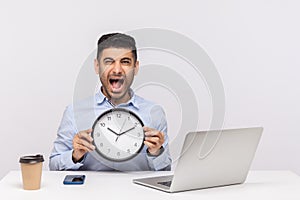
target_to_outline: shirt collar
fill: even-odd
[[[131,98],[128,102],[117,105],[119,106],[116,107],[121,106],[127,106],[131,105],[138,109],[139,109],[139,107],[138,103],[136,99],[136,96],[132,89],[130,87],[129,91]],[[110,103],[107,97],[102,93],[101,88],[95,95],[95,100],[97,105],[100,105],[104,103],[105,102],[106,102]]]

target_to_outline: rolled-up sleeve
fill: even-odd
[[[147,155],[147,158],[150,169],[153,170],[157,171],[162,170],[171,170],[171,165],[172,161],[169,150],[169,140],[167,126],[167,122],[166,118],[165,113],[161,106],[156,105],[151,108],[150,112],[151,120],[151,124],[152,128],[156,128],[155,129],[164,133],[164,138],[165,140],[162,146],[163,146],[163,151],[159,154],[161,155],[155,156]]]
[[[72,159],[72,153],[73,151],[72,142],[75,135],[78,131],[75,125],[74,115],[73,113],[72,106],[68,106],[65,110],[59,127],[57,133],[57,137],[55,141],[54,142],[54,146],[51,153],[49,163],[49,169],[52,170],[75,170],[80,168],[83,164],[81,163],[74,163]]]

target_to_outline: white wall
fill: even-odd
[[[226,113],[225,128],[262,125],[266,128],[253,164],[252,169],[279,169],[292,170],[300,175],[300,151],[298,122],[300,118],[300,93],[299,86],[300,60],[298,55],[300,51],[299,1],[286,0],[222,1],[184,1],[176,3],[172,1],[77,1],[25,1],[2,1],[0,8],[0,86],[1,96],[0,107],[1,141],[0,150],[1,154],[0,179],[10,170],[19,169],[18,159],[22,154],[41,153],[46,157],[44,168],[48,170],[48,158],[64,108],[72,101],[74,85],[81,66],[90,53],[95,49],[97,39],[103,33],[114,31],[126,31],[147,27],[154,27],[172,30],[187,36],[203,47],[214,62],[222,78],[226,96]],[[174,119],[168,113],[170,130],[176,130]]]

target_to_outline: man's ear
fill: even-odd
[[[139,61],[136,61],[134,71],[134,75],[138,75],[137,74],[139,70]]]
[[[99,71],[100,63],[99,63],[97,58],[95,58],[94,61],[94,69],[96,74],[99,75]]]

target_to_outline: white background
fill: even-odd
[[[299,69],[300,65],[299,54],[300,50],[299,1],[284,0],[220,1],[132,1],[46,1],[13,1],[0,2],[0,89],[1,93],[0,108],[1,141],[0,148],[1,158],[0,179],[10,170],[19,169],[18,159],[22,155],[41,152],[46,158],[43,168],[48,169],[48,159],[65,106],[71,103],[77,75],[85,59],[95,50],[97,39],[101,34],[114,31],[124,32],[138,28],[153,27],[172,30],[187,36],[203,47],[214,62],[224,83],[226,99],[226,117],[224,126],[229,128],[261,125],[266,128],[251,169],[277,169],[292,170],[300,175],[300,138],[298,125],[300,117],[300,89]],[[176,119],[166,108],[170,130],[176,130]],[[161,102],[168,102],[166,98]]]

